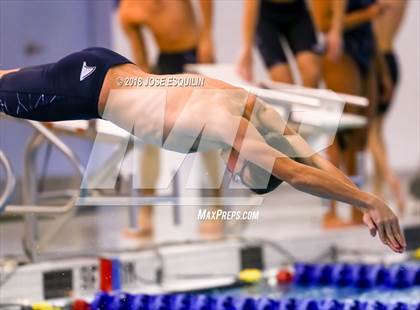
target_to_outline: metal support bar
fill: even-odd
[[[333,101],[342,100],[349,104],[357,106],[366,107],[369,105],[368,99],[364,97],[334,92],[326,90],[327,89],[310,88],[292,84],[276,82],[268,80],[266,80],[259,83],[262,86],[273,90],[277,90],[298,95],[304,96],[308,96],[317,98],[321,100],[331,100]]]
[[[174,219],[174,224],[176,225],[180,225],[180,215],[179,196],[179,178],[178,173],[177,173],[174,178],[172,191],[172,195],[174,199],[173,211]]]
[[[81,180],[84,170],[84,168],[75,154],[65,143],[41,123],[33,121],[27,121],[36,131],[33,137],[27,145],[24,158],[25,162],[24,171],[24,175],[22,185],[26,189],[23,193],[23,206],[16,206],[10,205],[5,208],[5,213],[24,213],[47,214],[61,214],[70,211],[75,205],[77,198],[77,192],[65,205],[55,206],[46,206],[36,205],[36,188],[37,182],[35,172],[36,174],[36,157],[38,149],[45,139],[51,142],[69,161],[76,169],[77,175]]]
[[[84,169],[74,152],[52,132],[40,123],[32,121],[27,121],[35,130],[34,136],[30,139],[25,150],[24,161],[24,174],[22,184],[24,189],[22,197],[23,206],[16,206],[10,205],[5,207],[6,213],[21,213],[25,214],[24,219],[24,230],[23,245],[24,251],[30,260],[35,261],[37,253],[39,249],[37,245],[38,235],[38,229],[37,214],[65,214],[74,209],[78,194],[76,191],[73,196],[66,204],[58,206],[44,206],[36,205],[37,199],[36,157],[40,147],[45,140],[49,141],[68,158],[70,162],[76,169],[78,176],[81,180]],[[51,238],[52,234],[47,232],[42,240],[42,246]],[[55,232],[60,228],[55,225],[51,231]]]
[[[0,196],[0,213],[4,212],[5,207],[14,191],[16,183],[16,178],[14,174],[11,166],[10,163],[3,152],[3,151],[0,150],[0,165],[4,167],[6,179],[5,177],[5,187],[3,192]]]
[[[31,126],[37,131],[41,134],[56,147],[60,151],[69,159],[70,163],[74,165],[79,176],[82,177],[84,172],[84,168],[77,156],[63,141],[50,130],[42,124],[38,122],[32,121],[28,121]]]
[[[33,136],[29,141],[26,147],[24,159],[24,176],[22,182],[22,201],[23,205],[29,205],[35,208],[34,206],[36,202],[36,174],[35,176],[36,161],[35,150],[37,150],[44,140],[43,136],[36,131]],[[38,225],[37,218],[34,212],[28,212],[24,214],[24,230],[22,244],[26,256],[32,261],[36,261],[36,241],[38,238]],[[7,211],[14,207],[12,206],[8,206]],[[34,166],[34,170],[30,168]]]
[[[32,121],[25,121],[35,129],[35,133],[26,146],[24,157],[24,173],[22,185],[25,190],[22,197],[23,205],[19,206],[9,205],[4,207],[5,212],[10,213],[19,213],[25,215],[24,233],[23,244],[24,251],[30,260],[35,261],[38,252],[45,247],[47,243],[51,240],[64,223],[68,221],[74,214],[76,204],[83,205],[84,199],[90,200],[101,199],[100,197],[79,197],[80,192],[76,191],[72,192],[72,197],[65,205],[59,206],[49,206],[36,205],[38,198],[37,188],[36,161],[37,155],[41,145],[47,140],[61,152],[70,162],[76,169],[77,177],[83,178],[84,168],[74,152],[58,137],[48,128],[41,123]],[[156,202],[161,202],[174,203],[174,220],[176,224],[180,223],[178,205],[179,197],[179,186],[178,178],[176,175],[171,193],[158,197],[142,197],[141,200],[150,200],[151,203]],[[55,214],[62,215],[54,225],[50,226],[39,238],[38,233],[37,214]],[[8,185],[5,197],[10,195],[9,191],[14,188],[15,181],[13,179],[13,175],[5,156],[1,156],[1,166],[5,166],[8,179],[7,185]],[[109,160],[106,167],[110,169],[102,169],[96,176],[95,180],[99,181],[109,173],[112,165],[116,158],[120,156],[120,150],[117,150]],[[2,201],[1,206],[6,205]]]

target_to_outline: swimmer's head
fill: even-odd
[[[235,181],[240,182],[248,187],[253,192],[260,195],[268,193],[276,189],[283,181],[259,166],[249,161],[244,160],[241,156],[238,156],[237,151],[232,152],[237,153],[230,157],[234,158],[230,163],[227,159],[227,168],[233,175]],[[272,132],[265,133],[260,131],[268,145],[278,150],[284,154],[293,154],[294,150],[286,138],[282,135]]]

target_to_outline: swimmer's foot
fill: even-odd
[[[336,229],[345,228],[349,226],[349,223],[343,220],[334,213],[328,213],[324,215],[323,222],[323,227],[326,229]]]
[[[204,221],[200,223],[199,229],[199,233],[201,237],[208,239],[215,239],[220,238],[223,236],[224,232],[224,226],[222,222],[223,221],[211,220],[207,220],[209,221]]]
[[[153,237],[153,233],[152,229],[139,229],[141,230],[129,228],[125,228],[122,233],[125,238],[132,239],[150,239]]]

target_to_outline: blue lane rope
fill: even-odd
[[[420,310],[420,303],[412,303],[412,304],[400,302],[390,303],[385,303],[378,301],[363,301],[351,299],[344,300],[330,299],[301,299],[289,298],[283,299],[242,297],[238,296],[217,296],[185,294],[143,295],[134,295],[123,293],[110,294],[102,292],[97,294],[90,306],[90,310]]]
[[[297,263],[295,266],[294,283],[298,285],[307,286],[315,285],[316,286],[330,286],[347,287],[351,286],[357,288],[365,289],[379,287],[383,287],[395,289],[401,289],[410,287],[420,285],[420,264],[416,263],[408,264],[402,264],[387,266],[375,264],[358,264],[336,263],[332,264],[306,263]]]

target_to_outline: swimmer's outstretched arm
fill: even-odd
[[[386,205],[386,204],[376,197],[360,190],[356,187],[345,177],[341,174],[334,174],[324,170],[298,163],[267,144],[253,124],[248,123],[248,128],[240,150],[240,155],[246,159],[260,166],[291,185],[295,188],[301,191],[324,198],[336,200],[357,206],[365,213],[365,222],[369,228],[373,237],[378,232],[381,240],[393,250],[397,252],[402,252],[405,247],[405,241],[399,226],[398,219],[395,215]],[[234,145],[236,129],[239,128],[239,124],[247,121],[240,117],[226,115],[220,120],[225,125],[221,137],[226,144]],[[319,160],[318,155],[313,158],[320,165],[325,165],[324,160]]]
[[[361,207],[361,210],[364,214],[363,220],[369,228],[373,237],[378,230],[380,235],[383,229],[371,214],[369,205],[378,205],[383,207],[388,208],[384,203],[374,196],[361,192],[357,186],[339,169],[319,154],[314,152],[302,137],[286,124],[286,123],[278,113],[273,108],[263,103],[257,104],[256,114],[257,122],[267,130],[273,131],[283,135],[286,137],[297,154],[303,157],[305,164],[317,169],[348,186],[354,191],[363,195],[367,195],[370,197],[363,198],[368,206],[367,208]],[[395,215],[389,209],[391,218],[388,219],[390,225],[394,225],[391,222],[397,219]],[[402,237],[397,239],[399,245],[405,245],[405,242],[398,228],[398,233]],[[304,156],[308,154],[312,154],[309,156]],[[352,197],[357,199],[357,196]],[[393,229],[392,227],[387,230]]]
[[[257,99],[255,115],[257,123],[265,130],[278,133],[280,135],[284,135],[291,145],[295,152],[305,164],[325,171],[331,174],[336,178],[347,184],[356,188],[357,187],[342,171],[332,164],[322,156],[314,151],[308,143],[284,121],[280,114],[274,109],[260,100],[261,99]]]

